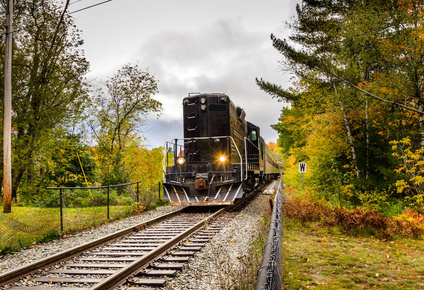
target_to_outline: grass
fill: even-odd
[[[68,208],[64,209],[63,214],[64,218],[63,223],[64,230],[61,232],[60,219],[60,212],[59,208],[47,208],[29,207],[13,206],[12,213],[0,214],[0,255],[18,251],[23,248],[29,247],[35,243],[52,240],[60,237],[60,233],[62,234],[76,231],[91,227],[108,221],[107,216],[107,206],[76,208]],[[121,218],[130,214],[133,208],[130,206],[110,206],[110,220]]]
[[[419,239],[399,238],[392,240],[383,240],[370,236],[353,236],[344,234],[336,227],[330,227],[326,228],[315,222],[301,223],[294,219],[285,219],[284,224],[283,251],[283,282],[286,289],[420,289],[424,289],[424,241]]]

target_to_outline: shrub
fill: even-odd
[[[327,206],[322,205],[316,202],[312,202],[308,200],[296,199],[292,199],[284,204],[284,210],[286,218],[292,218],[298,220],[303,224],[310,222],[318,222],[325,226],[331,227],[338,226],[347,233],[355,235],[362,233],[368,233],[386,239],[390,239],[396,236],[418,238],[424,234],[424,217],[415,219],[409,218],[407,212],[402,216],[394,217],[396,218],[387,217],[376,211],[368,211],[364,208],[357,208],[352,210],[348,210],[344,208],[338,208],[332,209]]]
[[[118,205],[132,205],[134,203],[134,199],[130,196],[120,196],[118,199]]]

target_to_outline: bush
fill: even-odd
[[[134,203],[134,199],[130,196],[120,196],[118,200],[118,205],[132,205]]]
[[[418,220],[413,220],[406,218],[395,218],[387,217],[376,211],[369,211],[364,208],[357,208],[352,210],[348,210],[344,208],[337,208],[333,209],[315,202],[301,199],[292,199],[284,204],[284,210],[286,218],[292,218],[300,221],[303,225],[308,222],[319,222],[323,225],[329,227],[338,226],[348,234],[357,235],[361,233],[368,233],[386,239],[390,239],[394,236],[418,238],[424,234],[424,225]]]

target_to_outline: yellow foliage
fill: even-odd
[[[399,166],[395,171],[400,174],[404,174],[410,179],[406,181],[404,180],[398,180],[396,183],[397,191],[400,193],[407,192],[411,192],[413,196],[413,203],[417,205],[423,205],[424,201],[422,197],[424,194],[424,149],[419,149],[413,150],[411,147],[411,142],[410,138],[405,138],[399,141],[391,141],[392,146],[393,154],[400,162]]]

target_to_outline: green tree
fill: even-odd
[[[87,145],[82,143],[80,135],[70,134],[63,136],[59,136],[52,141],[46,152],[46,156],[48,159],[46,163],[50,165],[46,170],[46,175],[51,186],[59,186],[72,187],[79,186],[83,187],[92,185],[97,181],[96,166],[91,150]]]
[[[13,69],[12,74],[13,85],[12,90],[12,108],[14,112],[12,122],[15,133],[12,140],[13,192],[15,196],[20,187],[22,179],[32,184],[44,165],[38,162],[43,159],[44,150],[54,132],[64,124],[76,124],[88,101],[87,95],[84,84],[84,75],[88,70],[88,64],[79,48],[82,43],[79,32],[74,25],[72,17],[66,14],[69,0],[65,4],[50,0],[25,0],[17,2],[15,6],[14,25]],[[3,94],[3,84],[0,84],[0,94]],[[4,69],[0,67],[0,74],[3,74]],[[0,75],[1,83],[4,75]],[[4,45],[0,48],[4,51]]]
[[[125,157],[127,148],[134,140],[138,140],[137,135],[143,125],[144,119],[149,112],[159,113],[162,107],[161,103],[153,98],[153,95],[158,92],[157,82],[151,74],[147,71],[142,70],[136,65],[126,64],[115,74],[106,80],[104,89],[100,90],[99,94],[94,101],[92,116],[88,123],[97,144],[96,148],[97,158],[100,164],[103,175],[102,184],[114,184],[128,182],[128,176],[123,161]]]

